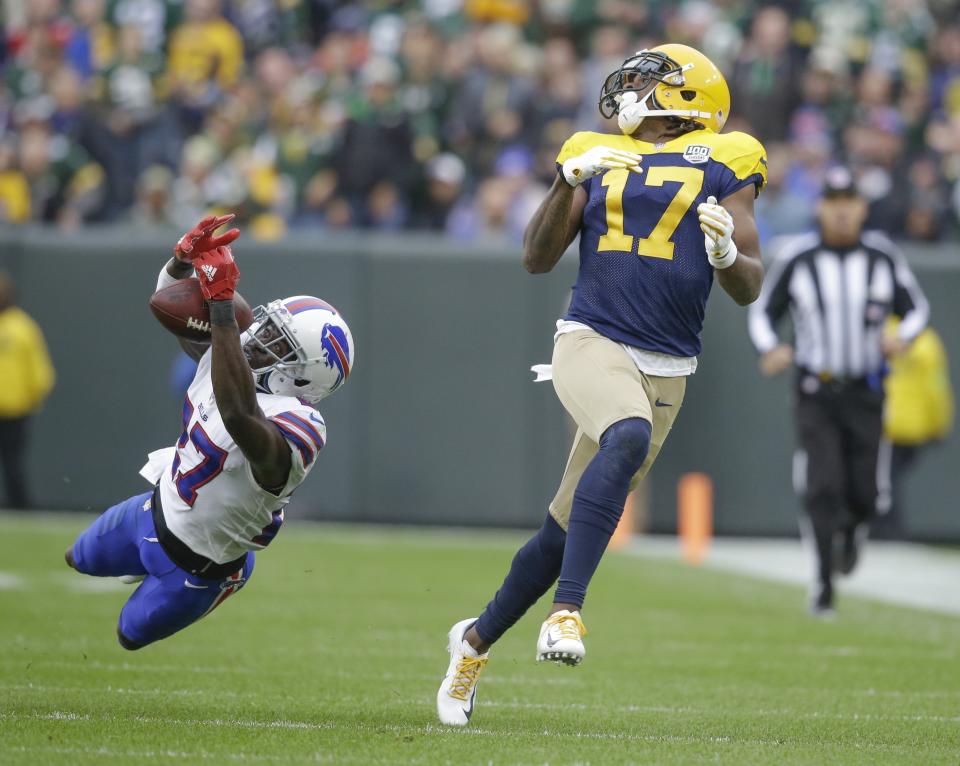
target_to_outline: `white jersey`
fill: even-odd
[[[326,439],[324,420],[315,409],[293,397],[257,393],[259,408],[278,428],[290,446],[292,460],[288,480],[279,495],[266,491],[255,481],[250,464],[225,428],[214,397],[211,373],[211,353],[209,349],[202,357],[184,403],[183,414],[183,432],[174,449],[162,451],[167,456],[159,481],[161,504],[169,530],[193,551],[218,563],[230,562],[251,550],[261,550],[274,538],[283,522],[283,507],[288,503],[293,492],[306,477]],[[169,454],[175,450],[171,464]]]

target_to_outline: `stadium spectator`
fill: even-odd
[[[106,6],[105,0],[73,0],[70,6],[75,22],[69,38],[64,49],[65,62],[81,77],[87,79],[107,65],[112,57],[115,43],[115,29],[105,20]]]
[[[4,381],[0,389],[0,451],[6,494],[3,507],[24,510],[31,508],[25,464],[30,418],[40,407],[52,388],[54,381],[54,373],[42,332],[34,320],[16,305],[15,286],[10,276],[0,271],[0,380]]]
[[[0,223],[19,224],[29,220],[31,212],[31,194],[28,181],[17,165],[16,158],[16,149],[11,138],[0,139]]]
[[[756,205],[758,229],[763,243],[776,236],[799,233],[808,230],[812,223],[809,201],[797,184],[788,183],[789,174],[794,167],[793,156],[790,145],[786,143],[771,143],[767,145],[768,171],[767,183],[763,193],[757,200]]]
[[[466,175],[466,169],[462,159],[451,153],[444,153],[434,157],[427,163],[425,184],[416,197],[410,223],[412,228],[444,232],[447,228],[449,219],[456,214],[455,209],[462,196]]]
[[[396,99],[396,90],[401,74],[399,67],[392,59],[376,58],[366,63],[360,73],[361,96],[353,101],[343,135],[343,141],[335,161],[339,191],[350,204],[354,222],[361,227],[369,228],[394,227],[405,219],[407,212],[405,208],[416,174],[409,119]]]
[[[93,162],[81,147],[69,143],[65,138],[52,135],[48,122],[25,115],[19,135],[19,167],[29,186],[31,219],[40,222],[55,223],[64,228],[74,228],[93,216],[99,205],[102,194],[103,176],[101,168]]]
[[[532,80],[523,70],[527,53],[519,28],[505,24],[496,24],[483,29],[477,36],[477,61],[470,68],[456,93],[456,100],[451,109],[451,138],[453,149],[465,157],[477,170],[480,175],[489,175],[497,156],[509,144],[531,140],[530,134],[524,129],[531,127],[531,108],[535,98],[535,89]]]
[[[186,0],[184,7],[184,21],[172,33],[169,43],[167,70],[170,89],[181,107],[181,118],[189,133],[201,123],[204,110],[214,105],[222,94],[237,83],[243,66],[243,41],[236,29],[220,14],[220,0]]]
[[[753,19],[750,36],[746,40],[740,55],[734,64],[731,85],[732,99],[740,116],[748,121],[761,141],[780,141],[786,139],[790,116],[798,101],[798,89],[801,70],[791,45],[789,16],[785,10],[776,6],[767,6],[758,11]]]
[[[459,156],[466,170],[457,205],[458,221],[492,219],[509,185],[497,180],[496,161],[506,150],[519,146],[535,157],[529,182],[550,182],[558,143],[574,129],[612,129],[597,117],[595,92],[586,87],[633,51],[670,37],[704,48],[727,69],[739,128],[791,149],[779,153],[787,168],[771,169],[780,187],[765,204],[774,214],[767,235],[795,227],[783,217],[795,203],[797,221],[811,217],[825,168],[838,161],[852,166],[872,203],[871,220],[899,237],[933,242],[957,234],[960,217],[960,30],[957,2],[887,2],[711,3],[695,0],[674,4],[625,2],[583,3],[379,3],[248,0],[70,0],[8,2],[0,108],[0,140],[13,147],[39,124],[57,139],[56,155],[83,156],[103,170],[102,187],[81,214],[61,210],[69,196],[57,195],[39,211],[7,219],[71,223],[125,220],[136,197],[136,181],[150,165],[166,165],[184,184],[186,146],[197,135],[214,146],[213,175],[226,174],[193,206],[199,210],[235,208],[251,236],[275,237],[294,227],[423,228],[421,211],[430,161],[441,153]],[[0,194],[11,199],[25,169],[7,159]],[[936,165],[938,180],[931,186],[926,162]]]
[[[162,230],[175,227],[176,223],[171,202],[170,193],[174,178],[173,174],[166,166],[154,165],[147,168],[137,181],[136,202],[130,213],[130,221],[136,225],[139,231]]]

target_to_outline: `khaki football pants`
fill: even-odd
[[[574,492],[586,467],[598,451],[600,438],[608,427],[621,420],[629,418],[643,418],[652,424],[651,444],[646,460],[630,482],[631,492],[649,471],[670,431],[682,404],[687,377],[665,377],[649,376],[639,371],[622,345],[591,330],[586,329],[560,335],[556,342],[552,362],[554,387],[561,402],[578,427],[560,486],[548,510],[563,529],[567,528]]]

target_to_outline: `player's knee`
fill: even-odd
[[[118,626],[117,633],[118,641],[122,648],[130,651],[134,651],[142,648],[146,644],[141,644],[130,639],[123,634]]]
[[[613,455],[623,464],[633,471],[639,470],[645,460],[649,449],[652,431],[651,423],[643,418],[629,418],[615,423],[606,429],[601,437],[600,444],[601,449]]]
[[[66,550],[64,556],[66,564],[71,568],[75,570],[77,569],[76,563],[73,554],[73,547],[71,544]]]

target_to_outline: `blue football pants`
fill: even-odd
[[[193,575],[174,564],[157,541],[151,510],[152,491],[132,497],[108,509],[79,536],[73,546],[72,552],[77,571],[94,576],[111,577],[126,575],[147,575],[121,609],[118,630],[129,643],[141,646],[163,639],[185,628],[205,615],[242,587],[252,575],[255,557],[253,552],[248,553],[242,570],[226,579],[212,580]]]

